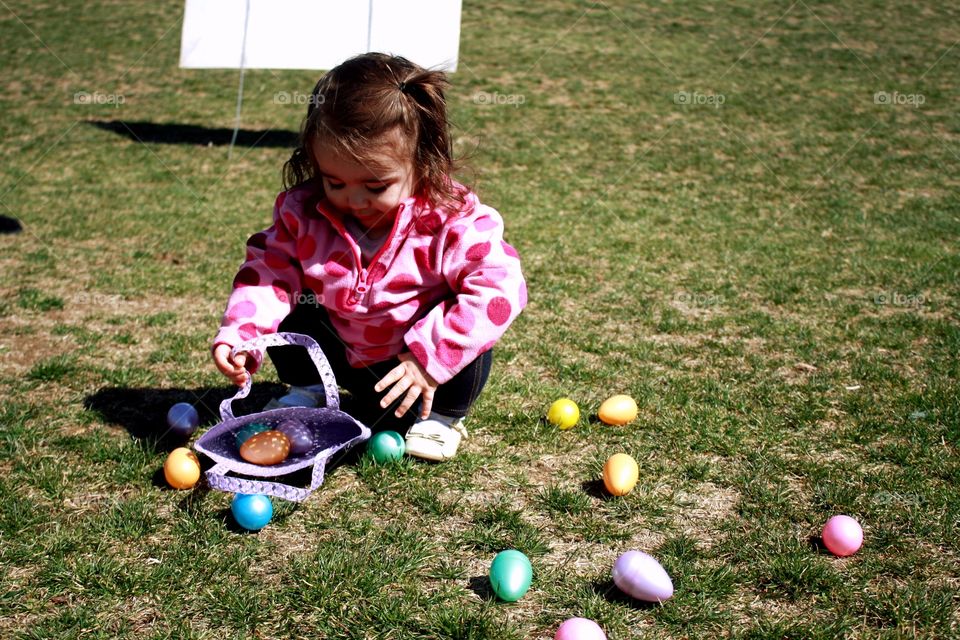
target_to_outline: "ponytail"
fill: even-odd
[[[398,87],[405,100],[412,108],[416,122],[417,142],[414,152],[414,162],[421,187],[425,190],[434,206],[456,203],[459,209],[464,203],[464,193],[453,188],[451,176],[455,168],[452,144],[447,121],[445,91],[450,86],[445,73],[441,71],[419,69],[400,80]]]

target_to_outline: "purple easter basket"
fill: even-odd
[[[339,396],[334,375],[325,355],[315,341],[308,336],[295,333],[278,333],[266,335],[243,343],[233,348],[233,355],[242,352],[262,352],[269,346],[298,345],[305,347],[322,378],[326,397],[326,408],[293,407],[272,409],[241,417],[233,416],[232,402],[247,397],[253,383],[250,375],[236,395],[223,401],[220,406],[222,421],[203,434],[194,445],[195,449],[214,461],[215,465],[205,473],[209,487],[225,492],[251,494],[264,494],[300,503],[322,484],[327,463],[333,456],[367,440],[371,434],[370,429],[339,409]],[[312,431],[314,445],[307,452],[290,456],[283,461],[273,465],[259,465],[246,462],[240,457],[236,441],[236,432],[255,421],[274,429],[282,422],[291,419],[298,420]],[[276,479],[312,467],[312,477],[309,487],[297,487],[286,484]],[[238,477],[229,473],[247,477]]]

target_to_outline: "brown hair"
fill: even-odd
[[[377,53],[367,53],[349,59],[325,74],[314,88],[302,126],[297,147],[283,168],[284,188],[289,188],[315,179],[318,173],[313,148],[315,141],[336,148],[361,162],[368,161],[372,151],[382,146],[384,138],[396,130],[407,144],[396,152],[412,160],[416,182],[414,192],[421,195],[434,207],[461,208],[465,201],[465,190],[457,186],[451,176],[455,169],[448,127],[444,89],[449,86],[445,73],[437,70],[427,70],[403,58]],[[316,186],[322,194],[322,183],[316,179]]]

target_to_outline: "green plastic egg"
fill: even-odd
[[[513,602],[521,598],[527,591],[531,584],[533,575],[532,566],[529,560],[522,552],[515,550],[506,550],[497,554],[490,567],[490,581],[494,592],[502,601]]]
[[[367,450],[370,454],[376,463],[381,464],[397,461],[403,457],[405,450],[405,445],[403,437],[398,433],[394,431],[384,431],[376,434],[370,439],[367,445]]]

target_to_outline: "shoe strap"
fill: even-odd
[[[421,433],[417,428],[418,425],[423,424],[424,420],[413,425],[408,432],[408,435],[415,437],[438,442],[445,443],[445,438],[441,435],[433,433]],[[453,423],[449,424],[434,420],[436,422],[460,434],[462,439],[468,439],[469,437],[462,418],[457,418]]]

